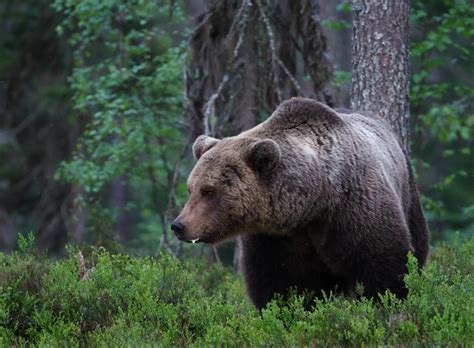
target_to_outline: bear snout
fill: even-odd
[[[173,221],[171,225],[171,229],[175,234],[175,235],[179,240],[183,240],[185,229],[185,225],[182,223],[176,220],[174,221]]]

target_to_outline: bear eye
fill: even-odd
[[[213,189],[209,188],[205,188],[201,189],[201,194],[202,196],[207,198],[211,198],[213,197],[215,193]]]

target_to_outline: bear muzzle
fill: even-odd
[[[171,229],[179,240],[183,240],[185,229],[185,225],[180,222],[176,220],[174,221],[173,221],[171,225]]]
[[[178,240],[183,241],[188,243],[192,243],[194,244],[200,242],[200,238],[189,239],[186,235],[186,226],[177,219],[171,223],[171,229],[174,233]]]

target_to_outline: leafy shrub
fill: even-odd
[[[474,130],[474,85],[472,79],[465,79],[474,73],[474,39],[474,8],[470,0],[457,0],[435,1],[413,0],[411,4],[411,60],[412,70],[410,99],[414,125],[412,150],[416,160],[418,173],[423,184],[423,201],[427,218],[434,238],[446,240],[458,230],[467,235],[474,232],[473,216],[474,204],[471,180],[473,172],[473,155],[471,141]],[[457,74],[458,69],[462,70],[463,74]]]
[[[52,5],[62,20],[55,30],[66,38],[73,51],[73,67],[69,82],[72,95],[72,120],[85,120],[86,126],[71,158],[60,165],[55,176],[59,180],[80,186],[85,191],[76,197],[78,212],[89,215],[87,220],[88,234],[87,242],[96,245],[112,239],[105,235],[119,214],[134,214],[137,223],[130,235],[134,237],[131,243],[156,250],[161,234],[167,227],[168,201],[178,199],[186,192],[186,185],[177,185],[175,193],[175,182],[184,182],[185,171],[173,167],[186,146],[181,119],[183,111],[183,71],[186,60],[186,38],[184,5],[172,2],[133,0],[53,0]],[[123,186],[130,188],[126,206],[111,207],[104,198],[114,180],[119,180]]]
[[[356,299],[330,295],[318,301],[310,311],[304,310],[307,299],[303,296],[294,295],[286,302],[277,298],[260,313],[248,302],[242,279],[220,264],[209,265],[205,260],[195,258],[182,261],[166,256],[155,258],[111,254],[104,249],[96,249],[85,257],[86,262],[81,266],[77,249],[70,248],[68,258],[54,261],[47,259],[30,248],[31,241],[23,239],[20,250],[9,255],[0,254],[0,345],[95,346],[112,346],[156,344],[165,346],[242,345],[248,346],[383,345],[458,345],[474,343],[474,283],[472,275],[474,267],[474,237],[470,241],[439,245],[435,250],[428,265],[422,272],[418,271],[415,258],[410,257],[406,283],[410,291],[407,300],[401,301],[389,293],[382,294],[378,302],[364,298]]]

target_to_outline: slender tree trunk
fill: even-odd
[[[404,148],[408,151],[409,127],[409,66],[408,43],[409,0],[353,0],[353,38],[351,107],[356,110],[364,110],[377,112],[389,122],[397,133]]]
[[[117,211],[117,217],[114,229],[118,236],[119,242],[125,243],[130,240],[131,236],[130,232],[133,225],[133,214],[129,211],[127,211],[127,206],[131,199],[129,184],[126,175],[121,175],[111,182],[109,196],[109,205]]]

